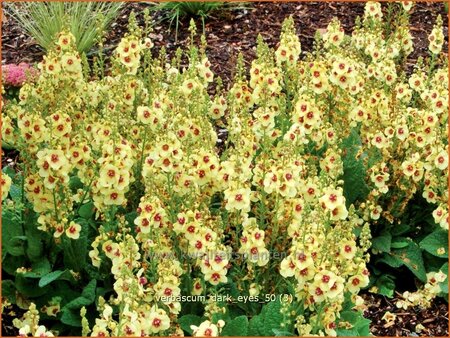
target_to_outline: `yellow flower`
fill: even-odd
[[[347,281],[347,289],[353,294],[357,294],[361,288],[362,288],[368,285],[369,281],[368,275],[360,274],[357,275],[352,277]]]
[[[181,89],[182,93],[187,96],[191,94],[192,92],[193,91],[199,87],[198,83],[195,81],[191,79],[186,79],[182,84]]]
[[[331,220],[337,221],[338,220],[344,220],[346,219],[348,215],[348,211],[345,205],[346,204],[343,204],[339,205],[331,211]]]
[[[137,107],[137,120],[144,124],[150,124],[152,120],[152,114],[149,107],[145,106],[141,106]]]
[[[326,188],[328,189],[324,190],[324,194],[320,199],[319,197],[319,201],[323,207],[332,210],[344,204],[345,204],[345,199],[343,195],[342,189],[338,189]]]
[[[69,225],[65,232],[67,237],[68,237],[75,240],[79,238],[81,229],[81,225],[78,224],[72,221]]]
[[[201,295],[203,293],[203,289],[202,285],[200,281],[200,279],[195,279],[193,283],[192,294],[193,295]]]
[[[105,195],[103,201],[105,205],[120,205],[126,201],[125,197],[123,192],[119,190],[109,189],[101,192]]]
[[[217,285],[220,283],[225,283],[227,282],[227,278],[226,276],[227,270],[213,271],[215,270],[210,270],[205,273],[205,280],[210,282],[213,285]]]
[[[377,205],[371,210],[370,215],[371,219],[376,220],[378,220],[380,218],[382,210],[381,206]]]
[[[170,326],[170,320],[166,313],[163,309],[159,309],[154,307],[150,312],[150,314],[146,320],[149,324],[149,331],[153,333],[156,333],[167,330]]]
[[[246,211],[250,209],[250,194],[251,192],[249,188],[242,188],[234,190],[230,188],[224,191],[226,201],[227,199],[226,209],[230,211],[233,210],[239,210]]]
[[[64,54],[61,58],[61,65],[64,70],[70,73],[81,73],[82,69],[81,62],[79,56],[68,54]]]
[[[381,20],[382,16],[383,16],[381,8],[381,4],[378,2],[368,1],[365,6],[365,12],[364,14],[365,18],[370,17],[376,19]]]
[[[440,151],[436,156],[434,162],[435,166],[440,170],[445,170],[448,166],[448,153],[445,151]]]
[[[60,73],[61,69],[61,63],[55,58],[48,58],[44,57],[44,59],[42,62],[43,68],[48,74],[52,74],[56,75],[56,74]]]
[[[387,324],[393,324],[396,320],[396,316],[395,314],[388,311],[386,311],[382,318]]]
[[[227,256],[225,252],[219,252],[214,252],[214,255],[212,255],[211,259],[209,259],[210,268],[214,271],[221,271],[226,267],[228,263],[228,259],[226,259]],[[209,257],[211,253],[211,251],[207,256]]]
[[[60,305],[58,304],[54,305],[53,305],[45,307],[45,311],[48,316],[56,317],[58,313],[60,310]]]
[[[5,200],[8,195],[11,185],[12,181],[10,177],[2,172],[0,178],[0,184],[2,199],[2,201]]]
[[[47,331],[46,327],[42,325],[39,325],[36,330],[34,334],[35,336],[40,337],[52,337],[54,336],[52,332],[51,331]]]
[[[150,38],[145,38],[141,45],[141,48],[146,48],[150,49],[153,48],[154,45]]]
[[[293,262],[292,257],[291,258],[290,256],[283,259],[280,265],[280,274],[285,278],[291,277],[294,276],[295,272],[296,266]]]
[[[63,151],[61,150],[49,150],[47,155],[45,159],[48,164],[50,168],[56,171],[60,169],[68,164],[68,161]]]
[[[355,255],[357,249],[354,241],[350,241],[349,240],[342,242],[339,246],[340,250],[339,251],[341,255],[344,259],[349,261],[352,260]]]
[[[68,32],[61,32],[58,36],[58,43],[57,41],[58,46],[60,46],[63,51],[64,51],[71,48],[72,44],[75,42],[75,38],[72,33]]]
[[[111,164],[106,164],[105,166],[101,168],[98,181],[98,186],[104,188],[109,188],[115,186],[119,183],[119,171],[117,167]]]
[[[210,321],[206,320],[206,321],[202,322],[198,327],[194,325],[191,325],[191,329],[193,332],[193,336],[198,337],[216,337],[219,335],[219,331],[217,325],[211,323]]]
[[[389,144],[387,139],[381,132],[376,134],[375,134],[372,139],[371,144],[380,149],[387,147]]]
[[[163,283],[157,283],[154,288],[156,292],[156,295],[166,303],[171,303],[179,296],[181,292],[180,288],[172,283],[168,283],[167,282]]]

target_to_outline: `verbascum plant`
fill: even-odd
[[[2,286],[6,299],[16,303],[25,298],[30,308],[22,320],[14,321],[21,334],[88,334],[95,336],[182,335],[208,336],[227,335],[369,335],[368,321],[360,315],[365,303],[358,292],[370,285],[369,254],[377,255],[373,236],[382,221],[392,223],[392,230],[417,192],[434,208],[432,225],[448,231],[447,151],[448,65],[439,53],[441,43],[439,21],[430,38],[430,59],[420,61],[411,76],[402,71],[402,58],[413,50],[407,22],[401,20],[390,36],[384,36],[380,4],[368,2],[364,16],[350,37],[344,33],[338,21],[333,19],[324,35],[316,35],[314,51],[303,56],[292,18],[285,20],[278,49],[270,49],[259,37],[256,57],[247,71],[240,57],[231,90],[225,91],[211,70],[203,38],[200,46],[193,45],[194,26],[186,55],[189,64],[182,68],[180,55],[169,63],[163,58],[151,58],[151,42],[131,19],[129,31],[113,53],[111,75],[91,79],[85,74],[73,34],[60,32],[55,49],[49,51],[40,64],[40,78],[22,87],[18,103],[12,102],[3,107],[2,137],[21,152],[20,171],[2,171],[2,195],[6,282]],[[415,266],[406,253],[397,257],[424,283],[423,292],[406,294],[400,307],[425,303],[422,298],[443,293],[444,270],[425,271],[424,264]],[[217,125],[227,127],[228,139],[218,142]],[[51,328],[53,315],[63,324]],[[432,251],[425,240],[420,247]],[[217,84],[215,95],[209,92]],[[443,258],[447,251],[437,253]]]

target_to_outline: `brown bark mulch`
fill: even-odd
[[[398,297],[390,298],[381,295],[373,294],[362,294],[368,306],[364,316],[372,321],[370,328],[372,334],[376,336],[434,336],[443,337],[448,336],[449,323],[448,318],[449,307],[447,302],[441,298],[437,298],[433,300],[431,307],[427,308],[414,307],[407,310],[397,308],[395,304]],[[396,315],[395,323],[391,324],[382,319],[384,314],[388,311]],[[416,326],[421,323],[425,327],[421,330]]]
[[[364,14],[364,3],[322,2],[291,2],[283,3],[261,2],[254,2],[243,5],[241,9],[217,11],[211,13],[205,21],[205,31],[208,44],[207,52],[215,73],[223,78],[225,84],[230,82],[238,52],[242,52],[247,62],[254,58],[257,35],[261,34],[265,41],[271,46],[276,46],[284,18],[292,15],[296,24],[303,51],[311,50],[315,32],[319,29],[325,29],[333,17],[337,17],[341,22],[346,33],[351,33],[356,17]],[[410,68],[420,55],[427,56],[428,35],[431,31],[437,15],[441,14],[444,20],[444,34],[447,38],[443,49],[447,51],[448,29],[446,15],[443,3],[417,2],[413,8],[410,21],[411,25],[411,32],[414,38],[414,51],[407,61]],[[44,52],[17,25],[4,11],[2,27],[2,63],[39,62]],[[177,40],[175,40],[175,24],[170,31],[168,21],[163,21],[164,13],[156,10],[152,15],[154,22],[152,37],[157,51],[164,45],[169,55],[173,55],[177,48],[186,46],[188,34],[189,17],[181,18]],[[150,4],[142,2],[126,4],[108,32],[107,47],[110,52],[126,31],[129,13],[134,10],[140,23],[143,19],[142,10]],[[201,20],[197,18],[198,31],[202,31]],[[388,4],[383,4],[384,9]]]

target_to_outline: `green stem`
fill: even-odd
[[[87,194],[89,191],[94,179],[92,178],[89,184],[84,192],[84,193],[79,205],[74,214],[74,218],[77,215],[81,207],[82,206]]]
[[[26,170],[26,166],[24,165],[23,173],[21,183],[21,204],[22,202],[21,211],[21,224],[22,232],[23,236],[26,236],[25,223],[25,184]],[[24,241],[25,251],[26,252],[28,244],[28,241]]]
[[[140,178],[142,175],[142,171],[144,158],[145,147],[146,145],[148,130],[146,126],[144,129],[144,136],[142,148],[140,156],[139,169],[137,174],[138,174]]]
[[[55,189],[53,189],[52,193],[53,197],[54,209],[56,221],[59,223],[58,211],[56,198]]]

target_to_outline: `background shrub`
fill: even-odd
[[[220,10],[229,10],[241,8],[246,4],[242,3],[211,2],[162,2],[152,7],[153,10],[161,10],[165,13],[164,18],[170,21],[170,27],[175,21],[176,31],[176,38],[177,38],[180,19],[187,16],[194,17],[201,17],[203,29],[204,31],[205,19],[214,12]]]
[[[75,37],[77,49],[81,53],[89,51],[100,34],[104,32],[112,21],[118,14],[123,3],[119,2],[23,2],[19,3],[6,3],[6,8],[9,14],[19,23],[26,33],[33,37],[41,47],[47,50],[53,45],[56,34],[60,32],[64,27],[68,26]]]

